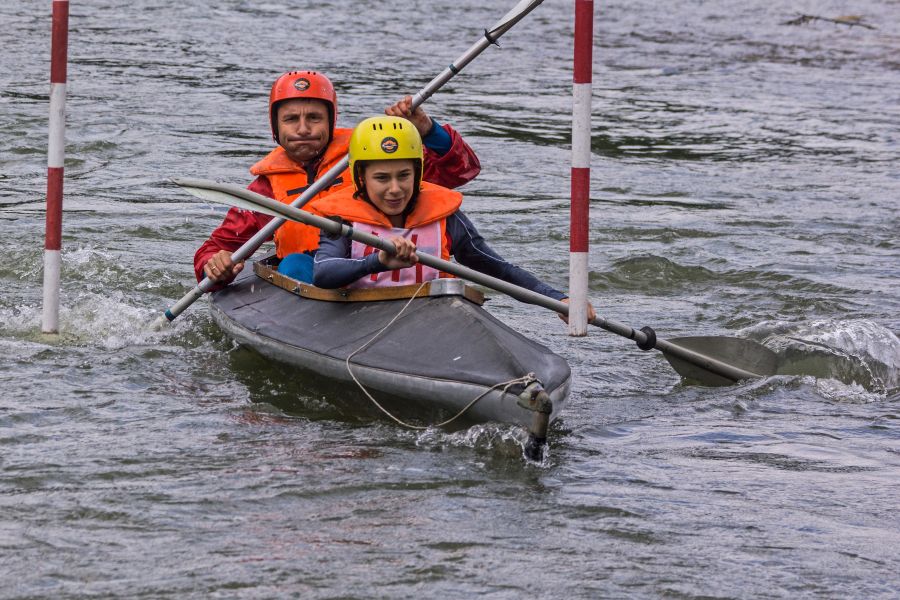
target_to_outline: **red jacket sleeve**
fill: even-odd
[[[450,188],[456,188],[474,179],[481,171],[480,161],[470,146],[462,139],[461,135],[448,125],[441,125],[451,136],[452,144],[450,150],[442,156],[425,147],[424,175],[423,180]]]
[[[199,283],[204,278],[203,267],[212,256],[221,250],[235,251],[251,238],[271,220],[270,216],[236,208],[230,208],[222,223],[214,230],[209,238],[200,247],[195,254],[194,259],[195,276]],[[248,186],[249,190],[274,199],[274,195],[269,180],[264,176],[260,176]]]

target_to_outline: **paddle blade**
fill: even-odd
[[[543,0],[522,0],[494,25],[489,32],[495,37],[501,35],[507,31],[543,2]]]
[[[209,202],[226,205],[252,211],[269,215],[274,217],[285,218],[282,214],[259,204],[238,196],[230,194],[224,191],[202,187],[203,181],[177,177],[172,179],[172,182],[178,185],[193,195]]]
[[[777,353],[759,343],[743,338],[712,336],[694,336],[668,339],[670,344],[692,351],[762,377],[776,374],[778,365]],[[699,365],[684,360],[664,351],[665,358],[682,377],[710,386],[726,386],[735,384],[733,380],[712,372]]]

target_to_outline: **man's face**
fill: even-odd
[[[320,100],[310,99],[290,99],[278,104],[276,120],[279,142],[291,159],[299,163],[305,163],[316,158],[328,144],[330,124],[328,107],[326,103]]]

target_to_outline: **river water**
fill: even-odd
[[[520,430],[498,425],[419,433],[340,407],[341,393],[238,347],[214,325],[202,300],[160,333],[146,326],[193,285],[191,255],[226,210],[197,201],[167,181],[177,175],[245,184],[249,167],[271,147],[265,111],[269,84],[290,68],[318,68],[336,80],[342,125],[349,126],[428,82],[513,6],[504,2],[396,0],[392,3],[98,0],[71,8],[61,336],[48,340],[40,334],[49,60],[50,2],[5,2],[0,8],[0,232],[4,256],[0,276],[0,595],[5,598],[470,598],[893,598],[900,594],[900,340],[900,35],[898,2],[801,0],[788,6],[757,0],[596,3],[590,283],[592,302],[607,317],[638,327],[651,324],[662,337],[699,334],[748,337],[775,349],[783,364],[780,375],[719,389],[684,384],[658,353],[642,353],[628,341],[595,329],[587,338],[570,339],[555,315],[493,294],[490,312],[567,358],[576,377],[570,403],[552,431],[548,458],[540,465],[522,460]],[[463,189],[467,213],[499,252],[563,289],[567,278],[572,2],[548,0],[428,102],[429,113],[459,129],[481,157],[483,174]],[[860,13],[875,29],[828,24],[784,25],[801,12],[829,17]]]

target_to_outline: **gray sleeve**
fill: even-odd
[[[351,239],[343,237],[332,239],[323,232],[320,236],[320,246],[314,258],[313,281],[314,286],[328,289],[346,286],[365,276],[387,270],[385,266],[379,261],[377,251],[361,259],[351,259]]]

